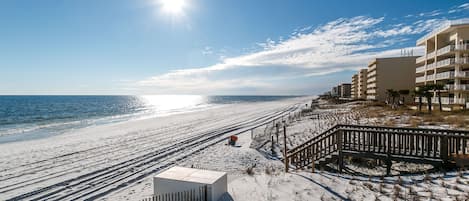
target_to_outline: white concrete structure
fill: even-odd
[[[169,193],[179,192],[191,190],[200,188],[202,186],[207,185],[207,189],[208,201],[216,201],[221,198],[223,194],[227,192],[227,174],[224,172],[220,172],[205,170],[181,167],[173,167],[159,174],[154,177],[154,194],[159,195]]]

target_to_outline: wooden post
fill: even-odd
[[[208,197],[208,189],[206,188],[208,188],[207,184],[204,188],[204,195],[205,199],[203,200],[208,201],[209,200]]]
[[[338,132],[336,132],[338,144],[338,154],[339,156],[338,161],[338,165],[339,173],[342,174],[344,165],[343,160],[342,145],[343,132],[345,131],[341,130],[338,130]]]
[[[284,124],[283,128],[284,144],[284,158],[285,168],[285,172],[288,172],[289,168],[289,163],[287,153],[287,142],[286,131],[286,127]]]
[[[271,153],[274,154],[274,137],[272,134],[271,139]]]
[[[312,152],[311,150],[312,164],[312,173],[315,173],[315,157],[314,146],[311,147]]]
[[[440,158],[442,159],[444,167],[445,166],[447,165],[449,156],[448,151],[448,136],[445,135],[440,137]]]
[[[279,123],[276,123],[276,142],[279,143]]]
[[[388,135],[387,138],[387,150],[386,167],[386,175],[389,176],[390,176],[391,172],[392,161],[391,160],[391,133],[387,132],[386,134]]]

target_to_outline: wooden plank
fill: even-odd
[[[356,131],[351,131],[352,137],[352,150],[356,150]]]
[[[430,142],[431,144],[430,140],[432,136],[426,136],[425,139],[426,139],[425,142],[425,149],[426,147],[425,151],[426,149],[425,157],[429,157],[430,155],[431,146]]]
[[[360,136],[362,139],[362,150],[360,151],[366,151],[366,149],[367,141],[366,141],[368,136],[367,133],[368,132],[360,132],[361,135]]]
[[[392,135],[390,133],[386,133],[388,134],[387,137],[387,151],[386,168],[386,175],[390,175],[392,163],[391,158],[391,153],[390,149],[391,145],[391,139]]]
[[[378,139],[378,133],[374,132],[373,133],[373,138],[372,136],[373,140],[373,152],[376,152],[376,150],[378,142],[377,137]]]
[[[463,138],[462,147],[462,154],[466,155],[466,150],[467,142],[466,138]]]
[[[414,149],[416,149],[415,146],[415,136],[413,135],[409,135],[409,141],[410,151],[409,155],[411,156],[415,155],[416,150]]]
[[[448,137],[446,136],[441,136],[440,139],[440,156],[444,163],[447,163],[448,161]]]
[[[283,127],[284,146],[284,158],[285,172],[288,172],[289,168],[289,158],[287,154],[288,154],[287,145],[286,128],[285,124]]]
[[[338,139],[338,152],[339,158],[338,163],[339,173],[342,173],[343,167],[343,158],[342,147],[343,145],[342,140],[344,132],[345,131],[339,131],[338,133],[337,131]]]
[[[402,141],[402,134],[398,133],[396,133],[397,137],[397,145],[393,145],[397,147],[397,154],[401,155]]]

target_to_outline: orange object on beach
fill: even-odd
[[[228,144],[234,146],[235,145],[237,140],[238,140],[238,137],[235,135],[231,135],[229,139],[229,140]]]
[[[230,136],[230,140],[236,142],[238,139],[239,138],[235,135],[231,135],[233,136]]]

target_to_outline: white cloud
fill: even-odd
[[[454,7],[447,12],[450,14],[451,14],[463,11],[469,10],[469,3],[466,3],[462,4],[456,7]]]
[[[459,6],[457,7],[461,9],[469,10],[469,3],[465,3]]]
[[[212,47],[207,46],[203,48],[205,49],[202,50],[202,54],[205,55],[212,55],[214,53],[212,49]]]
[[[235,57],[223,58],[221,62],[211,66],[173,71],[165,74],[159,75],[141,81],[136,84],[149,93],[195,93],[210,94],[237,90],[243,88],[250,88],[259,91],[275,88],[280,88],[287,82],[297,79],[308,79],[308,77],[320,76],[347,70],[355,70],[365,67],[370,60],[377,57],[385,57],[400,56],[401,49],[392,46],[406,40],[406,36],[425,33],[445,22],[447,19],[435,19],[419,20],[415,22],[390,25],[383,25],[384,17],[378,18],[359,16],[358,17],[338,19],[317,27],[318,28],[307,27],[303,29],[296,29],[288,39],[273,40],[269,38],[264,42],[258,44],[263,50]],[[416,54],[423,51],[418,48],[414,48]],[[263,75],[267,70],[269,75]]]

